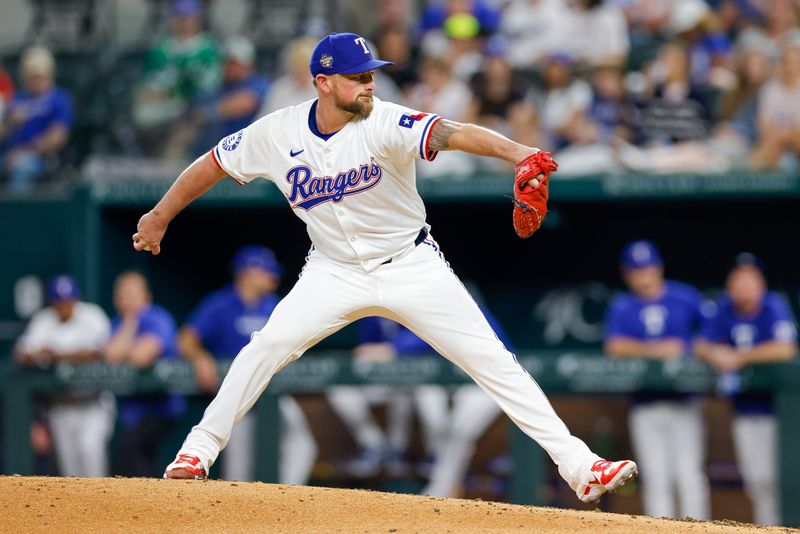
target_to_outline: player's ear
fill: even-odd
[[[323,74],[318,74],[315,79],[316,87],[326,94],[328,94],[332,92],[331,78]]]

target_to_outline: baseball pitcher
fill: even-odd
[[[635,462],[602,460],[568,430],[534,380],[500,342],[469,293],[449,267],[426,222],[425,208],[416,188],[415,159],[433,160],[440,150],[460,150],[516,163],[514,227],[523,238],[538,230],[546,213],[548,176],[558,168],[548,153],[516,143],[485,128],[450,121],[433,114],[412,110],[374,98],[374,71],[390,63],[374,59],[365,39],[349,32],[325,36],[316,46],[309,66],[319,98],[271,113],[222,141],[212,150],[189,166],[155,207],[140,219],[133,241],[134,248],[158,254],[169,223],[183,208],[228,175],[243,184],[258,178],[270,180],[281,190],[293,210],[305,223],[313,245],[297,283],[277,307],[267,323],[240,352],[199,424],[192,429],[174,462],[165,469],[165,478],[204,478],[238,422],[262,394],[272,376],[324,338],[357,319],[377,314],[403,324],[473,378],[521,429],[546,450],[580,500],[593,503],[605,492],[615,490],[637,474]]]

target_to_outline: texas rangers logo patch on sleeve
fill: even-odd
[[[224,150],[229,151],[233,151],[239,144],[241,140],[243,135],[243,131],[242,130],[230,135],[223,140],[221,145]]]
[[[402,115],[399,122],[399,126],[407,128],[412,128],[416,122],[421,120],[429,114],[425,113],[420,113],[415,115],[407,114]]]

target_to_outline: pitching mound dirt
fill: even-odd
[[[582,533],[697,533],[712,534],[798,532],[790,529],[716,523],[674,521],[596,512],[585,512],[521,506],[489,502],[434,498],[363,491],[216,481],[207,482],[117,478],[100,479],[13,477],[0,477],[1,532],[81,532],[163,532],[233,532],[374,533],[449,532],[454,533],[491,532]]]

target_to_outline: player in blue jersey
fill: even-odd
[[[689,517],[706,520],[710,514],[708,481],[703,469],[705,453],[705,439],[701,400],[690,396],[676,394],[640,395],[633,396],[629,419],[633,447],[643,472],[642,483],[645,514],[657,517]],[[607,312],[604,351],[612,357],[640,357],[661,360],[689,357],[694,337],[701,323],[702,297],[696,289],[686,284],[665,279],[661,255],[653,242],[639,239],[626,245],[621,254],[621,274],[630,291],[619,295],[612,301]],[[680,499],[677,507],[674,498],[675,493]]]
[[[786,361],[793,358],[797,350],[796,323],[788,303],[781,295],[768,291],[763,263],[751,253],[742,253],[737,256],[727,279],[725,294],[718,300],[716,313],[706,321],[696,346],[696,352],[719,372],[724,393],[731,394],[736,412],[733,433],[738,464],[747,493],[753,503],[754,522],[767,525],[780,525],[777,486],[777,425],[773,412],[770,394],[738,393],[735,385],[739,370],[747,365]]]
[[[264,327],[280,300],[275,292],[279,284],[282,268],[269,248],[258,245],[247,245],[238,250],[231,263],[233,283],[205,297],[193,312],[179,333],[179,344],[181,355],[192,363],[201,389],[209,393],[217,392],[220,382],[217,359],[233,359],[249,341],[252,334]],[[279,478],[281,483],[294,484],[306,483],[317,454],[317,448],[303,412],[290,396],[281,396],[279,404],[283,419],[280,469]],[[248,414],[236,426],[228,444],[222,468],[222,479],[252,481],[255,458],[253,447],[255,440],[255,418]]]
[[[114,283],[114,306],[118,314],[111,322],[112,335],[103,352],[106,361],[113,364],[125,364],[141,369],[150,367],[159,359],[174,359],[178,357],[175,343],[176,325],[172,315],[164,308],[154,304],[146,279],[139,272],[130,271],[119,274]],[[129,476],[156,476],[159,470],[158,447],[165,433],[169,432],[185,409],[185,397],[159,394],[124,397],[119,401],[119,417],[122,428],[119,446],[123,460],[121,474]]]

